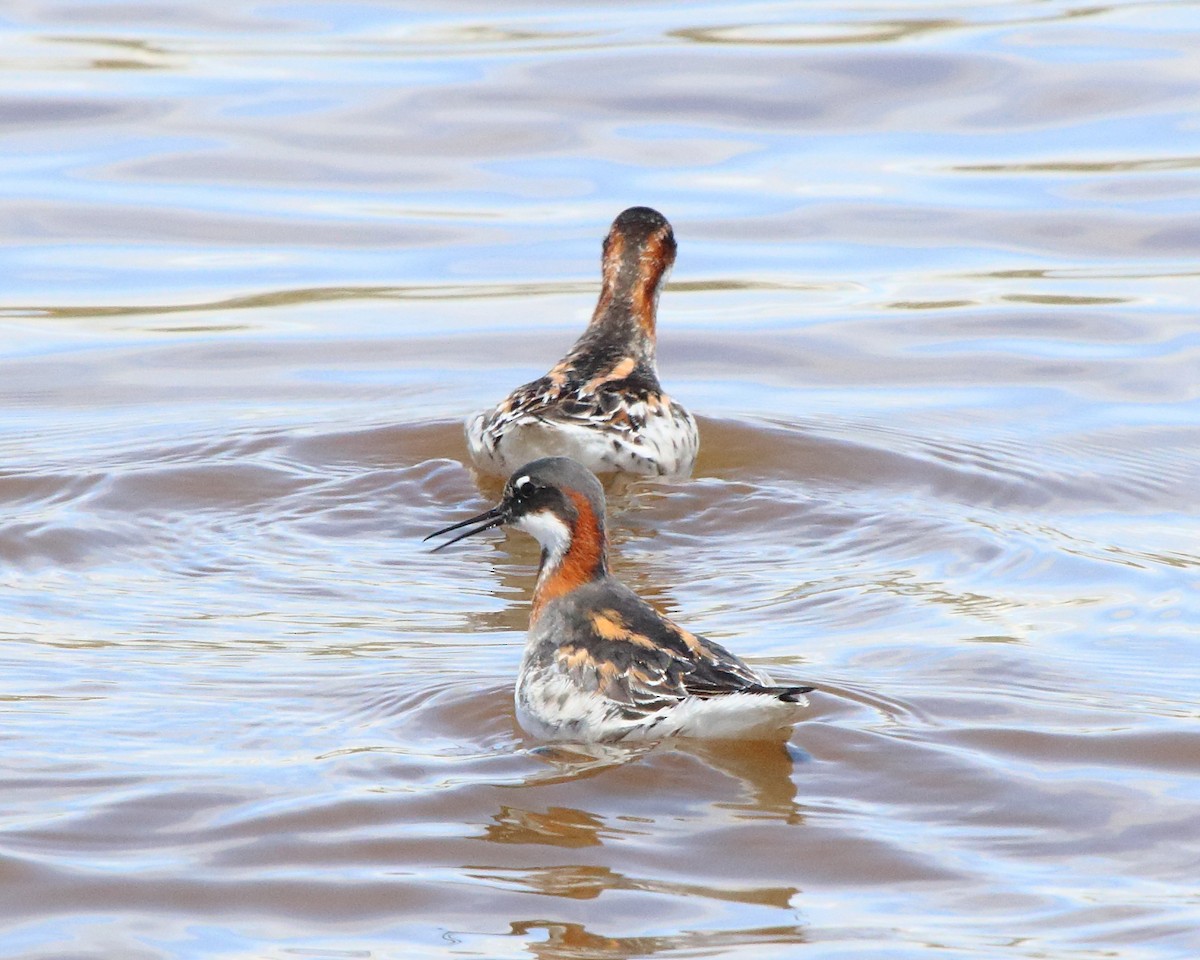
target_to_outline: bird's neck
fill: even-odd
[[[549,602],[607,575],[606,542],[603,518],[597,516],[585,498],[579,494],[569,493],[577,508],[577,516],[570,528],[570,534],[562,544],[543,545],[542,557],[531,610],[531,622],[536,622]]]
[[[623,335],[626,339],[647,343],[652,352],[656,334],[656,315],[659,292],[672,263],[658,248],[627,250],[616,241],[611,241],[602,266],[602,288],[588,331],[604,331],[610,335]]]

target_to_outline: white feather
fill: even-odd
[[[508,473],[524,464],[546,456],[569,456],[597,473],[622,472],[644,475],[672,475],[686,473],[693,465],[699,444],[695,420],[683,410],[665,405],[655,412],[649,412],[643,404],[633,404],[630,412],[645,418],[643,427],[635,434],[586,422],[546,421],[534,415],[516,417],[505,422],[489,422],[489,413],[479,413],[467,421],[466,428],[469,451],[477,463],[498,473]]]
[[[554,570],[565,553],[571,541],[571,530],[564,522],[548,510],[544,510],[526,514],[515,521],[515,526],[535,537],[546,552],[547,556],[542,568],[542,576]]]
[[[808,703],[802,696],[794,702],[783,701],[773,695],[757,693],[731,693],[707,698],[689,697],[646,716],[632,719],[622,716],[620,705],[595,692],[582,689],[567,676],[556,671],[529,669],[523,665],[515,696],[518,719],[524,730],[541,739],[590,742],[655,740],[675,736],[716,739],[784,738]]]

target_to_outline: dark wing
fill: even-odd
[[[489,417],[489,428],[498,429],[511,422],[539,420],[634,435],[644,427],[646,417],[668,407],[671,401],[663,394],[653,371],[630,356],[616,356],[597,362],[569,356],[542,377],[515,390]]]
[[[723,646],[693,634],[664,618],[630,592],[610,608],[595,608],[581,615],[569,640],[563,640],[556,652],[557,665],[584,689],[595,690],[623,707],[629,718],[645,715],[689,697],[709,698],[738,692],[767,694],[792,702],[811,687],[773,685]]]

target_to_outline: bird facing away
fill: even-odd
[[[671,226],[661,214],[647,207],[632,207],[615,219],[603,244],[601,292],[591,322],[569,353],[544,376],[516,389],[498,406],[467,419],[466,430],[469,451],[477,466],[490,473],[506,475],[523,464],[548,455],[569,455],[598,473],[621,472],[640,475],[684,475],[692,469],[700,442],[694,417],[665,394],[658,380],[656,358],[656,312],[660,288],[676,257],[676,244]]]
[[[717,738],[768,738],[782,736],[799,718],[809,686],[781,686],[718,644],[678,627],[607,572],[604,493],[599,481],[585,467],[567,457],[537,459],[512,473],[497,507],[428,535],[427,539],[465,527],[470,528],[435,549],[500,525],[512,525],[536,537],[542,548],[527,637],[515,695],[518,721],[527,732],[539,738],[584,741],[648,740],[674,736]]]

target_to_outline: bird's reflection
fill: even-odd
[[[733,888],[675,882],[651,878],[631,876],[606,866],[573,864],[556,866],[468,868],[470,878],[505,887],[513,887],[545,896],[591,901],[607,891],[638,891],[680,897],[700,897],[788,910],[799,889],[790,886]]]
[[[690,955],[710,955],[723,950],[758,945],[799,945],[807,942],[802,926],[792,925],[735,930],[686,931],[665,936],[615,937],[590,932],[582,923],[552,922],[540,919],[511,922],[512,935],[525,939],[525,946],[531,956],[540,960],[619,960],[685,951]],[[532,939],[536,934],[544,934],[544,939]]]
[[[804,753],[785,740],[707,740],[676,738],[655,743],[627,744],[568,743],[538,745],[528,752],[545,766],[526,775],[520,787],[534,787],[573,782],[599,776],[611,771],[616,775],[631,764],[648,763],[660,769],[671,766],[671,772],[664,771],[662,789],[669,789],[672,781],[677,782],[681,791],[689,790],[690,781],[712,784],[712,773],[724,776],[727,787],[732,781],[734,796],[713,800],[717,806],[796,823],[803,822],[801,808],[797,803],[793,771],[796,764],[808,762]]]
[[[738,781],[742,785],[743,798],[722,804],[729,808],[778,818],[790,823],[803,823],[802,811],[796,801],[796,787],[792,776],[795,762],[807,762],[807,757],[785,740],[713,741],[680,741],[676,748],[689,752],[711,769]]]
[[[524,939],[530,955],[541,960],[582,960],[589,957],[598,960],[612,960],[653,955],[674,947],[671,941],[678,938],[658,936],[636,937],[610,937],[589,932],[581,923],[556,923],[543,920],[514,921],[511,925],[513,935]],[[532,937],[539,932],[544,932],[545,939],[536,940]]]
[[[575,848],[600,845],[603,820],[593,814],[567,807],[550,807],[544,812],[531,811],[504,804],[485,830],[484,838],[494,843],[528,844],[541,844],[567,848]]]

